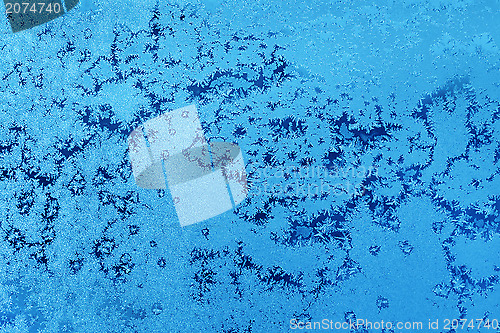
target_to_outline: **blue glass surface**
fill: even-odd
[[[24,31],[0,35],[0,332],[431,332],[462,332],[500,332],[500,4],[499,0],[307,1],[251,1],[213,0],[181,2],[87,0],[56,19]],[[144,190],[135,184],[126,139],[137,126],[162,114],[195,103],[207,141],[236,142],[242,151],[249,185],[248,197],[233,210],[199,223],[181,228],[169,190]]]

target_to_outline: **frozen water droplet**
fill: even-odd
[[[158,302],[156,303],[154,303],[152,307],[152,311],[154,315],[158,315],[162,313],[163,309],[162,304]]]

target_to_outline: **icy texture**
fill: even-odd
[[[366,318],[370,320],[423,321],[434,318],[500,318],[500,172],[499,1],[380,1],[376,6],[367,1],[323,3],[319,1],[255,2],[211,0],[189,3],[126,1],[118,2],[86,1],[62,17],[26,31],[1,37],[0,124],[0,327],[2,332],[288,332],[290,319],[308,320]],[[150,118],[189,104],[196,104],[207,140],[235,142],[242,148],[250,187],[249,196],[236,209],[211,220],[180,229],[169,192],[139,189],[134,182],[127,152],[127,135]],[[308,186],[323,178],[274,174],[281,166],[335,171],[340,183],[351,182],[356,190],[341,187],[337,193],[308,193]],[[263,191],[264,185],[281,185],[281,191]],[[375,172],[357,172],[373,167]]]

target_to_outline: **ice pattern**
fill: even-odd
[[[468,318],[500,319],[500,69],[498,1],[449,0],[361,1],[276,1],[112,2],[87,1],[55,20],[19,33],[1,36],[0,84],[0,332],[291,332],[290,320],[312,321],[365,318],[374,321],[420,321]],[[249,188],[248,197],[235,209],[204,222],[180,228],[168,189],[148,190],[136,186],[128,153],[127,136],[142,123],[166,112],[195,103],[207,141],[236,142],[242,150]]]

